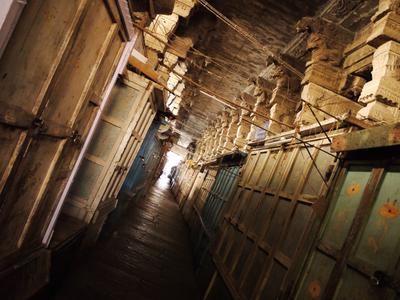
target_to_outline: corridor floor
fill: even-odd
[[[137,300],[168,299],[199,299],[192,267],[192,259],[187,228],[179,209],[165,183],[159,181],[149,190],[148,197],[131,204],[119,223],[115,227],[110,237],[101,240],[83,263],[79,267],[72,270],[56,295],[56,299],[133,299]]]

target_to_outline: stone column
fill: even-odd
[[[286,69],[281,66],[277,64],[272,75],[276,82],[276,86],[272,93],[270,104],[271,105],[270,114],[271,119],[268,128],[268,130],[274,133],[279,133],[285,131],[292,129],[289,126],[292,126],[295,118],[297,105],[299,104],[299,99],[295,96],[298,91],[299,83],[294,81],[294,80]],[[289,125],[287,127],[283,124]]]
[[[214,131],[214,123],[212,122],[206,131],[206,137],[204,155],[204,159],[207,160],[211,158],[212,154],[213,139]]]
[[[240,112],[238,109],[231,109],[229,112],[229,118],[230,120],[229,125],[227,131],[225,142],[223,145],[223,153],[226,153],[230,151],[233,151],[235,148],[234,140],[235,140],[238,128],[238,124],[239,120]]]
[[[201,157],[201,150],[203,143],[203,139],[199,139],[196,144],[196,148],[194,153],[193,156],[193,161],[197,162],[195,163],[199,162],[199,161]]]
[[[214,125],[214,132],[212,148],[212,156],[214,157],[218,155],[218,151],[220,138],[222,129],[221,113],[218,113],[218,115],[216,121]]]
[[[393,41],[389,41],[377,48],[374,54],[373,63],[372,80],[365,84],[358,101],[366,106],[359,111],[357,117],[361,119],[366,118],[378,121],[385,121],[389,123],[393,123],[399,121],[400,91],[400,43]]]
[[[270,114],[270,110],[271,106],[270,101],[274,87],[274,83],[260,76],[259,75],[255,81],[254,95],[253,95],[256,101],[253,111],[252,118],[252,122],[258,125],[263,128],[267,128],[269,125],[269,119],[261,116],[258,114],[264,115],[269,118]],[[247,139],[250,141],[254,141],[260,139],[257,134],[261,129],[255,125],[251,125],[249,133]],[[266,135],[266,131],[264,131],[264,138]]]
[[[301,94],[301,98],[312,105],[320,108],[332,115],[338,116],[351,112],[354,116],[361,107],[358,103],[339,94],[346,81],[346,76],[341,67],[341,63],[345,46],[351,41],[351,36],[334,24],[329,23],[317,18],[305,17],[298,22],[297,27],[297,32],[305,32],[309,33],[309,37],[307,41],[307,50],[311,52],[311,60],[307,62],[305,76],[302,82],[303,90]],[[296,121],[299,125],[317,123],[314,116],[307,105],[303,102],[302,109],[297,116]],[[314,108],[313,110],[320,121],[331,117]]]
[[[251,129],[251,124],[252,120],[251,111],[253,110],[256,100],[253,95],[254,91],[254,85],[250,85],[243,91],[240,97],[241,102],[240,103],[241,106],[248,109],[240,109],[240,116],[238,124],[238,128],[235,140],[234,139],[235,148],[244,151],[246,150],[248,140],[248,136]]]
[[[224,110],[222,113],[221,118],[221,131],[218,146],[217,153],[219,154],[223,154],[224,152],[224,145],[227,139],[227,134],[229,126],[230,119],[229,118],[229,114],[228,110]]]

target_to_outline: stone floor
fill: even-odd
[[[71,271],[56,294],[55,299],[133,299],[137,300],[168,299],[199,299],[192,267],[192,260],[187,229],[178,207],[166,185],[158,181],[155,186],[150,189],[148,197],[131,204],[118,224],[113,228],[111,236],[100,241],[85,261]]]

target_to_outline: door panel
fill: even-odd
[[[28,129],[32,127],[32,123],[45,105],[44,96],[66,51],[68,45],[73,34],[76,30],[76,25],[84,12],[87,0],[63,0],[57,1],[47,0],[43,1],[33,0],[28,3],[23,12],[7,47],[0,61],[1,74],[0,79],[0,136],[1,148],[0,153],[2,160],[0,164],[0,194],[2,191],[8,178],[19,163],[18,156],[25,150],[30,141],[25,141]]]
[[[231,207],[226,213],[222,222],[220,237],[216,239],[214,259],[222,262],[218,267],[238,289],[231,293],[239,293],[243,299],[274,299],[287,296],[293,288],[293,283],[301,266],[306,258],[307,243],[312,236],[312,229],[317,220],[316,205],[323,201],[329,186],[333,179],[331,175],[336,170],[338,162],[319,149],[329,150],[329,142],[323,134],[319,138],[309,141],[317,147],[299,144],[284,148],[277,147],[251,151],[243,172],[243,177],[232,201]],[[329,279],[330,274],[336,262],[331,258],[330,269],[326,271],[325,278]],[[262,266],[254,266],[254,262],[261,258],[266,258]],[[248,251],[246,244],[248,240],[252,241],[252,250]],[[310,184],[312,176],[314,180],[317,174],[319,177],[316,184]],[[330,259],[327,255],[320,253],[319,260],[323,258]],[[247,280],[251,276],[253,283]],[[217,250],[224,249],[224,254]]]
[[[355,162],[348,162],[344,170],[344,178],[339,180],[337,191],[332,194],[331,206],[324,228],[321,233],[321,240],[317,241],[316,247],[304,273],[296,299],[396,299],[396,291],[399,292],[399,273],[400,241],[399,236],[400,216],[398,204],[400,175],[400,168],[395,166],[387,167],[384,173],[384,165],[361,165]],[[329,274],[324,275],[324,280],[319,279],[326,265],[330,266]],[[324,257],[324,261],[315,262],[315,257]],[[393,165],[387,162],[388,166]]]
[[[112,91],[109,101],[104,110],[100,121],[87,152],[83,163],[78,172],[77,177],[72,186],[69,196],[69,200],[66,205],[65,212],[79,218],[83,218],[89,223],[99,204],[109,190],[109,182],[128,142],[132,129],[136,127],[141,122],[140,117],[145,107],[148,107],[148,99],[152,89],[151,83],[147,80],[139,76],[132,76],[131,79],[135,78],[135,82],[122,81],[116,84]]]
[[[329,280],[331,274],[335,265],[335,260],[322,253],[318,251],[316,251],[311,259],[310,265],[306,272],[304,282],[303,280],[302,286],[297,295],[296,299],[306,300],[309,299],[323,299],[322,296]]]
[[[383,289],[379,287],[375,287],[370,284],[370,278],[348,267],[345,271],[340,283],[336,294],[334,299],[341,300],[349,300],[360,299],[365,300],[388,299],[395,299],[395,291],[387,289]]]
[[[64,14],[62,4],[66,4],[65,12],[73,14],[71,22],[75,24],[75,28],[56,36],[51,35],[52,42],[61,43],[61,48],[65,50],[61,58],[57,56],[50,66],[50,73],[54,75],[51,79],[41,74],[37,74],[40,81],[38,86],[44,89],[33,88],[32,93],[42,97],[42,101],[30,99],[30,104],[26,106],[37,114],[35,121],[28,132],[24,154],[19,156],[18,168],[6,184],[2,197],[4,201],[4,208],[1,218],[2,227],[0,237],[11,240],[4,248],[4,254],[8,254],[22,246],[26,242],[26,246],[39,246],[42,240],[40,236],[48,215],[52,214],[54,205],[58,199],[50,199],[48,205],[43,205],[50,184],[57,175],[56,168],[62,163],[58,160],[62,157],[68,164],[70,160],[62,156],[63,150],[73,135],[73,130],[77,124],[78,117],[85,108],[95,79],[109,51],[110,44],[117,34],[118,28],[109,13],[107,7],[102,0],[88,1],[83,7],[84,2],[68,1],[69,5],[76,5],[75,15],[66,3],[60,2],[61,7],[53,3],[44,3],[43,10],[49,14],[42,17],[51,19],[59,13]],[[28,77],[18,80],[30,84]],[[38,47],[41,43],[36,40],[32,42]],[[41,65],[37,60],[32,65]],[[30,230],[38,233],[27,234]],[[65,18],[60,16],[59,22]],[[64,178],[69,175],[61,174]],[[42,26],[49,27],[48,23]]]
[[[400,250],[399,248],[400,242],[399,236],[400,230],[400,205],[399,201],[400,193],[400,169],[399,168],[390,170],[385,174],[374,205],[366,226],[363,231],[355,252],[355,258],[363,261],[371,265],[377,270],[386,270],[391,276],[394,272],[398,262]]]
[[[338,250],[342,248],[344,242],[351,225],[356,212],[360,203],[361,198],[371,173],[372,168],[355,166],[349,169],[348,173],[346,174],[346,178],[335,201],[335,207],[330,217],[325,231],[323,235],[322,242]]]

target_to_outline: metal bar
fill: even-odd
[[[312,113],[318,124],[325,135],[329,141],[331,144],[332,142],[330,138],[327,134],[320,122],[312,108],[310,104],[308,102],[307,105]]]
[[[314,166],[320,176],[327,187],[329,187],[328,183],[326,182],[325,178],[321,172],[316,164],[316,163],[306,144],[304,142],[305,148],[306,150],[311,159]]]

